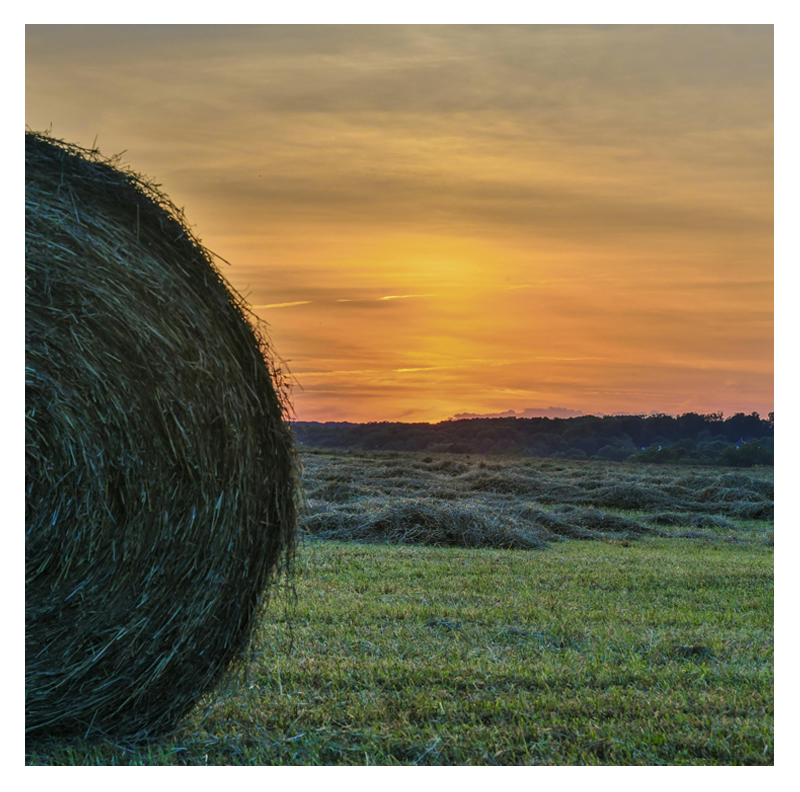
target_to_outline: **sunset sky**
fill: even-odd
[[[298,419],[436,421],[462,414],[537,414],[773,411],[773,26],[190,26],[27,26],[26,30],[26,125],[113,156],[155,180],[184,212],[205,245],[231,263],[222,272],[267,322],[274,347],[297,381],[292,397]]]

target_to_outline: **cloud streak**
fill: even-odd
[[[435,294],[407,294],[405,295],[392,295],[384,296],[377,299],[380,301],[394,300],[414,298],[435,297]]]
[[[286,302],[269,304],[261,305],[253,305],[249,307],[256,309],[269,309],[291,307],[300,305],[304,305],[311,304],[311,301],[295,301],[291,302]]]

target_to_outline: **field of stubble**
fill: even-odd
[[[306,507],[293,584],[276,592],[248,666],[222,689],[205,698],[171,737],[134,745],[116,742],[28,745],[26,761],[31,764],[251,765],[256,764],[558,764],[771,764],[773,760],[773,469],[736,470],[426,454],[303,452]]]

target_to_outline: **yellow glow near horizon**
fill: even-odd
[[[53,125],[53,135],[113,154],[123,150],[131,167],[156,179],[185,212],[206,245],[232,263],[223,273],[268,323],[272,342],[298,383],[293,399],[298,419],[436,421],[461,413],[491,413],[553,407],[590,412],[772,411],[773,407],[772,27],[768,26],[495,26],[489,27],[245,26],[27,26],[26,31],[26,124],[37,130]]]

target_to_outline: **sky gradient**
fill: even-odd
[[[636,412],[770,412],[773,408],[773,30],[771,26],[445,26],[306,26],[302,27],[26,26],[26,125],[116,155],[163,186],[209,248],[232,263],[222,271],[268,323],[274,347],[298,382],[293,394],[296,416],[304,420],[379,420],[434,421],[461,414],[552,414]]]

